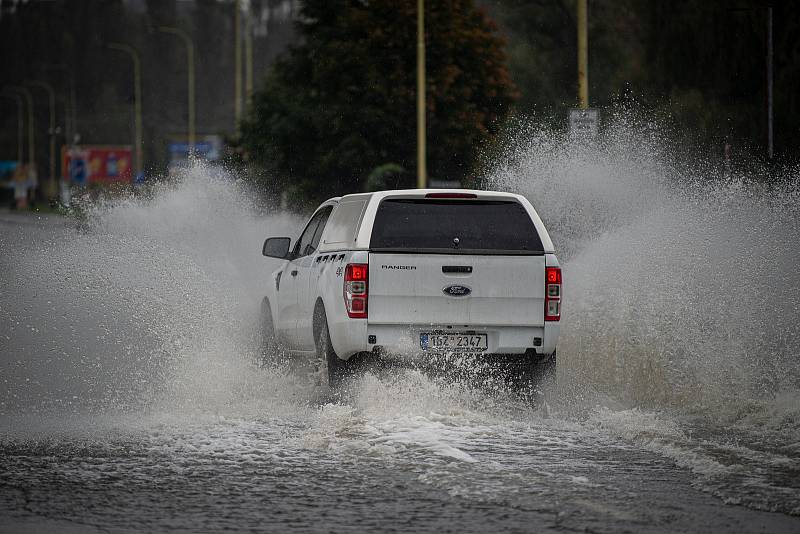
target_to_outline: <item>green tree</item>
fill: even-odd
[[[301,42],[275,63],[266,78],[264,87],[254,95],[252,110],[242,125],[242,143],[252,160],[270,170],[272,182],[280,187],[293,187],[301,197],[315,199],[340,193],[364,190],[367,178],[376,168],[390,163],[408,170],[402,178],[411,186],[416,172],[416,3],[412,0],[306,0],[301,10],[298,25]],[[481,145],[492,138],[517,95],[505,65],[504,44],[490,18],[470,0],[428,1],[426,9],[428,156],[430,178],[469,180]]]

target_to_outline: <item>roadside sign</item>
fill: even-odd
[[[578,138],[595,138],[598,132],[599,120],[599,114],[598,109],[571,109],[569,114],[570,136]]]
[[[91,183],[129,183],[133,180],[132,171],[132,151],[130,146],[84,145],[63,150],[63,179],[77,185],[85,185]]]
[[[86,161],[83,157],[74,157],[69,160],[69,165],[70,181],[78,185],[85,185],[87,172]]]

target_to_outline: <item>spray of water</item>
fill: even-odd
[[[795,483],[786,481],[798,473],[797,446],[800,437],[800,330],[797,319],[800,302],[800,271],[795,260],[800,252],[800,192],[797,169],[785,169],[777,180],[766,182],[722,170],[711,158],[677,159],[655,125],[642,124],[626,114],[614,117],[602,137],[590,144],[546,131],[526,131],[510,143],[511,148],[490,179],[491,187],[524,193],[542,214],[564,263],[565,303],[559,354],[559,407],[568,414],[580,414],[613,434],[649,447],[698,473],[708,487],[730,502],[745,502],[760,507],[798,512]],[[737,476],[774,494],[771,504],[734,496],[722,488]],[[769,471],[769,465],[785,474],[755,480],[742,473],[742,465]],[[697,446],[698,437],[714,446]]]
[[[274,381],[253,370],[255,322],[268,273],[275,266],[258,254],[265,235],[294,232],[298,224],[293,216],[259,213],[246,186],[222,170],[197,165],[176,182],[157,185],[149,195],[86,203],[84,220],[75,228],[64,229],[54,241],[50,231],[41,242],[34,232],[30,246],[18,242],[7,264],[13,271],[1,306],[10,328],[7,351],[16,354],[7,371],[8,387],[2,408],[9,412],[73,412],[88,413],[197,410],[224,412],[226,406],[244,406],[241,400],[268,401],[275,398]]]
[[[590,387],[626,406],[673,410],[686,414],[705,414],[711,417],[752,415],[755,404],[768,411],[787,397],[800,398],[800,331],[796,320],[800,293],[800,273],[795,262],[798,255],[800,195],[793,172],[787,170],[784,182],[766,184],[735,175],[722,176],[709,162],[700,160],[691,167],[671,160],[658,129],[617,117],[603,137],[594,144],[578,143],[546,132],[528,133],[516,143],[513,158],[498,167],[491,185],[524,193],[541,212],[566,263],[564,337],[559,354],[569,382]]]
[[[548,399],[552,417],[504,392],[489,392],[408,371],[363,377],[342,399],[330,399],[303,375],[255,366],[257,310],[270,272],[276,267],[258,253],[266,235],[294,235],[302,222],[295,216],[260,210],[251,191],[225,171],[197,165],[178,180],[156,187],[151,195],[88,205],[84,223],[32,232],[32,241],[16,241],[5,259],[0,318],[8,333],[0,336],[0,350],[13,356],[4,362],[0,416],[26,430],[38,422],[48,434],[60,423],[48,416],[70,412],[147,430],[155,420],[182,426],[227,418],[242,421],[295,421],[297,428],[278,438],[278,447],[381,455],[415,451],[465,463],[490,454],[496,467],[519,457],[497,455],[499,444],[509,440],[554,449],[579,446],[578,432],[598,432],[653,449],[704,477],[705,487],[729,499],[740,498],[729,477],[732,465],[777,466],[771,473],[791,473],[800,437],[800,339],[796,322],[800,300],[800,275],[796,265],[800,195],[791,170],[785,172],[785,181],[766,185],[735,175],[722,176],[709,163],[677,160],[660,135],[659,127],[619,117],[594,145],[579,144],[552,132],[525,129],[509,145],[507,156],[495,165],[490,187],[524,193],[542,214],[559,251],[565,274],[565,304],[557,386]],[[760,507],[800,513],[793,484],[753,468],[734,472],[765,489],[747,503]],[[430,482],[467,491],[494,491],[511,483],[506,475],[517,467],[509,464],[493,490],[485,482],[502,474],[485,472],[472,484],[458,472],[438,467]],[[731,433],[747,447],[728,447],[723,437]],[[698,444],[697,434],[715,447]]]

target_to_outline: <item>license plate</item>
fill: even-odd
[[[482,351],[488,348],[486,334],[452,334],[420,333],[420,345],[422,350],[441,351]]]

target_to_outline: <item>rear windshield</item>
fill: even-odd
[[[408,252],[421,251],[454,254],[543,254],[542,242],[530,217],[522,205],[515,201],[466,200],[454,199],[386,199],[381,202],[376,213],[369,249],[377,251]]]

